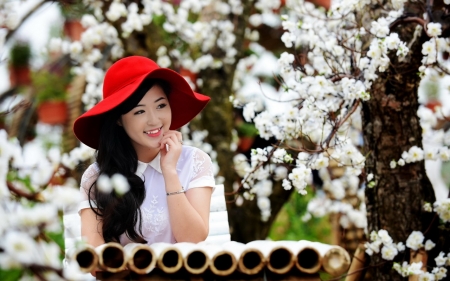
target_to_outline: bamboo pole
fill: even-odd
[[[184,267],[189,273],[197,275],[204,273],[208,269],[210,261],[209,257],[204,250],[200,248],[197,244],[186,242],[180,242],[173,245],[181,252]]]
[[[212,257],[210,264],[210,268],[213,273],[219,276],[227,276],[232,274],[237,268],[237,261],[235,257],[231,252],[226,250],[223,250]]]
[[[318,242],[310,242],[313,246],[320,254],[322,258],[322,266],[323,270],[333,276],[338,276],[346,272],[350,265],[350,257],[347,251],[340,246],[334,245],[325,244]]]
[[[226,247],[224,245],[220,245],[206,242],[202,242],[196,245],[202,248],[209,258],[210,262],[209,263],[209,268],[215,275],[220,276],[227,276],[232,274],[237,268],[237,258],[235,254]]]
[[[239,242],[233,241],[229,241],[222,244],[222,248],[228,250],[234,257],[236,261],[236,269],[241,272],[247,275],[253,275],[258,273],[265,267],[265,262],[263,254],[257,249],[247,248],[246,244]]]
[[[250,242],[246,244],[248,248],[258,248],[262,253],[266,262],[267,269],[276,274],[284,274],[288,272],[293,268],[294,264],[293,254],[290,249],[282,245],[279,241],[260,240],[256,240]]]
[[[294,254],[295,265],[299,271],[309,274],[313,274],[318,272],[322,266],[322,258],[318,250],[312,245],[310,241],[300,240],[297,245],[298,249],[293,247],[296,251]]]
[[[281,245],[288,249],[292,252],[294,263],[297,269],[302,272],[306,273],[311,274],[315,273],[319,271],[321,267],[321,263],[322,259],[319,252],[311,245],[311,242],[305,240],[295,241],[288,241],[285,240],[281,241],[276,241],[276,243]]]
[[[179,249],[174,246],[174,244],[167,243],[163,242],[158,242],[160,243],[155,243],[149,246],[154,252],[157,258],[156,263],[158,268],[165,272],[169,274],[177,272],[183,266],[183,262],[182,255]]]
[[[95,250],[99,258],[98,264],[101,269],[113,273],[118,272],[124,270],[126,267],[126,263],[125,254],[122,245],[118,243],[114,242],[109,242],[99,246],[95,248]]]
[[[365,271],[361,269],[365,266],[366,260],[365,252],[366,248],[364,245],[364,243],[360,243],[356,250],[349,269],[345,281],[355,281],[360,280],[363,276]]]
[[[82,272],[86,273],[90,272],[96,268],[98,264],[99,258],[95,250],[95,248],[89,245],[85,245],[83,248],[76,250],[75,251],[71,256],[73,260],[75,260],[78,264]]]
[[[237,270],[247,275],[254,275],[259,273],[265,266],[265,260],[263,255],[261,251],[256,248],[249,248],[246,244],[234,241],[229,241],[221,245],[223,248],[229,250],[234,256],[237,262]]]
[[[125,255],[128,267],[128,269],[139,274],[146,274],[150,272],[155,268],[156,264],[156,257],[154,251],[149,246],[145,244],[135,243],[130,243],[126,245],[125,244],[124,249]]]

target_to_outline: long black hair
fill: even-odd
[[[100,217],[103,224],[102,228],[102,232],[105,242],[120,242],[120,235],[125,233],[129,239],[135,242],[145,242],[142,233],[142,224],[140,207],[145,198],[145,189],[144,182],[140,177],[135,174],[137,168],[138,158],[130,139],[123,127],[119,125],[118,121],[122,115],[127,113],[133,109],[141,100],[148,91],[155,85],[159,85],[163,90],[167,97],[169,93],[169,86],[167,82],[162,80],[152,80],[148,79],[143,81],[134,93],[121,104],[112,110],[104,114],[100,131],[99,145],[97,150],[96,159],[99,169],[99,175],[103,175],[112,176],[113,174],[120,173],[127,179],[131,189],[123,195],[119,196],[113,192],[107,194],[99,191],[96,186],[95,181],[88,191],[89,201],[94,200],[97,206],[90,205],[95,214]],[[90,198],[92,194],[95,198]]]

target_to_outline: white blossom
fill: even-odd
[[[378,37],[386,37],[389,33],[389,23],[385,18],[381,17],[376,21],[372,22],[372,25],[370,31],[373,34]]]
[[[393,159],[390,163],[390,167],[391,169],[395,169],[397,165],[397,162],[394,160]]]
[[[403,242],[400,242],[396,244],[396,248],[397,248],[399,252],[401,252],[405,250],[405,244],[404,246]]]
[[[378,231],[378,238],[381,240],[383,244],[388,245],[392,244],[393,243],[393,239],[390,236],[386,230],[382,229]]]
[[[427,240],[425,243],[425,250],[428,251],[434,248],[436,244],[431,241],[432,240]]]
[[[398,251],[396,247],[392,245],[384,245],[381,250],[382,256],[383,259],[388,260],[393,260],[398,253]]]
[[[64,186],[55,186],[53,187],[48,187],[45,191],[41,193],[45,200],[52,203],[53,205],[62,210],[65,208],[76,206],[82,200],[81,195],[78,189],[73,188]]]
[[[108,193],[112,192],[113,188],[113,185],[110,179],[107,175],[103,175],[103,174],[98,177],[96,184],[99,191],[104,193]]]
[[[433,209],[439,216],[441,220],[445,223],[446,223],[450,221],[450,198],[446,198],[446,199],[440,201],[436,201],[433,205]]]
[[[432,273],[436,275],[435,276],[436,280],[441,280],[445,278],[446,276],[447,278],[447,269],[444,267],[437,267],[433,269]]]
[[[36,242],[26,233],[12,230],[7,232],[3,237],[1,243],[2,247],[7,254],[12,258],[18,262],[25,264],[31,264],[37,260],[37,254],[38,254]]]
[[[157,63],[160,67],[166,68],[170,66],[171,65],[171,61],[169,57],[170,56],[164,55],[163,55],[159,57],[158,56]]]
[[[407,271],[408,275],[419,274],[423,273],[422,272],[423,263],[421,262],[415,263],[414,261],[409,267]]]
[[[441,25],[442,24],[438,23],[431,22],[427,24],[427,32],[430,36],[435,37],[437,37],[441,35],[442,33]]]
[[[130,187],[128,181],[123,175],[119,174],[114,174],[111,178],[111,182],[114,189],[117,194],[122,195],[129,191]]]
[[[257,199],[257,203],[258,207],[262,210],[265,210],[270,209],[270,200],[266,197],[258,197]]]
[[[287,179],[283,179],[282,185],[285,190],[289,190],[292,189],[292,185],[290,181]]]
[[[275,163],[282,163],[284,162],[284,158],[286,155],[286,150],[281,148],[277,148],[274,152],[272,157],[272,161]]]
[[[109,9],[105,14],[108,19],[113,22],[117,20],[121,17],[126,16],[128,12],[125,5],[124,4],[117,1],[114,1],[109,7]]]
[[[98,22],[96,18],[92,15],[88,14],[84,14],[81,19],[81,23],[85,28],[92,27],[98,25]]]
[[[428,273],[429,272],[424,272],[419,275],[419,279],[417,280],[422,281],[434,281],[435,279],[435,278],[434,274]]]
[[[423,210],[427,212],[431,212],[433,210],[431,204],[427,202],[427,204],[426,202],[423,206]]]
[[[447,257],[445,257],[445,253],[441,251],[437,257],[435,259],[436,265],[439,266],[443,266],[445,265],[447,261]]]
[[[407,239],[406,244],[407,247],[413,250],[417,250],[416,251],[423,246],[424,235],[419,231],[413,231],[409,236]]]

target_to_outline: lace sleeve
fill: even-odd
[[[78,211],[85,208],[90,208],[88,193],[90,188],[92,185],[96,180],[98,178],[99,170],[97,163],[93,163],[86,169],[82,176],[80,186],[80,192],[82,196],[82,200],[79,204]],[[96,207],[96,205],[95,201],[91,200],[92,205]],[[91,195],[91,199],[93,198]]]
[[[215,183],[213,171],[213,164],[208,154],[199,149],[196,149],[193,154],[193,158],[192,167],[193,171],[190,183],[187,189],[198,187],[203,187],[207,186],[214,187]]]

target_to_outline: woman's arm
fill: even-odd
[[[190,242],[197,243],[205,240],[209,231],[209,218],[210,204],[212,191],[212,187],[199,187],[190,189],[185,193],[181,193],[167,196],[167,200],[169,215],[172,231],[177,242]],[[165,175],[166,192],[172,192],[182,190],[182,187],[177,175],[176,172],[171,176]]]
[[[102,223],[100,219],[97,219],[97,216],[92,209],[88,208],[80,210],[81,224],[81,235],[86,239],[88,244],[96,247],[100,245],[105,243],[102,233]]]
[[[88,244],[94,247],[96,247],[105,243],[102,234],[102,224],[100,220],[98,220],[96,215],[93,210],[89,208],[85,208],[80,211],[81,223],[81,235],[86,239]],[[96,276],[96,271],[101,270],[96,267],[91,272],[91,276]]]
[[[176,169],[177,165],[182,149],[181,141],[182,137],[181,133],[176,131],[169,131],[164,134],[160,144],[161,162],[161,168],[165,183],[165,189],[167,193],[171,193],[189,189],[184,193],[180,193],[171,195],[167,195],[167,200],[170,222],[173,234],[177,242],[192,242],[196,243],[205,240],[209,231],[209,216],[212,188],[207,186],[188,189],[188,186],[182,187]],[[212,164],[208,155],[201,151],[196,151],[197,154],[192,157],[202,157],[205,163],[209,167],[203,167],[205,172],[212,178]],[[183,168],[190,169],[193,167],[187,165]],[[166,144],[170,149],[166,151]]]
[[[81,180],[80,189],[81,195],[83,199],[79,206],[79,212],[81,220],[81,234],[86,240],[87,238],[87,243],[95,247],[105,243],[102,235],[102,223],[100,219],[98,219],[94,212],[91,208],[91,205],[96,206],[93,196],[89,197],[89,191],[90,189],[97,179],[99,174],[99,169],[97,163],[92,163],[86,170],[83,174]],[[91,203],[88,201],[91,200]]]

